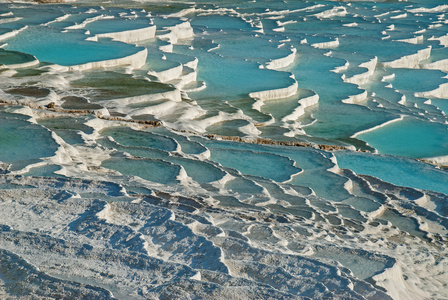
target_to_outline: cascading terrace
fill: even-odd
[[[445,26],[448,6],[441,0],[428,3],[421,1],[187,1],[74,1],[63,3],[0,0],[0,297],[119,299],[427,299],[448,297],[446,289],[448,264],[447,166],[447,34]]]

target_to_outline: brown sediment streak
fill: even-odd
[[[347,147],[335,145],[329,145],[317,144],[295,141],[279,141],[263,138],[256,138],[254,139],[238,137],[239,136],[222,136],[214,134],[209,134],[205,136],[210,139],[218,139],[232,141],[255,144],[268,145],[292,146],[293,147],[311,147],[317,149],[328,151],[343,150],[349,150]]]
[[[417,161],[435,166],[435,167],[443,170],[448,171],[448,163],[442,162],[438,162],[430,159],[424,158],[416,158]]]
[[[294,147],[307,147],[327,151],[350,150],[349,148],[343,146],[319,144],[296,141],[280,141],[264,138],[247,138],[236,136],[225,136],[213,134],[208,134],[204,136],[209,139],[231,141],[254,144],[267,145],[274,145]],[[164,127],[163,123],[159,121],[143,120],[136,120],[110,116],[103,116],[94,110],[79,110],[63,109],[56,106],[54,102],[52,102],[45,106],[42,106],[31,103],[22,104],[20,103],[13,103],[9,101],[0,100],[0,105],[6,105],[10,104],[23,105],[35,109],[45,110],[57,113],[74,114],[90,114],[95,116],[100,119],[111,121],[117,121],[137,124],[148,125],[154,127]],[[171,130],[198,135],[198,133],[196,132],[184,130],[171,129]],[[357,149],[358,151],[365,152],[369,152],[369,151]]]
[[[101,119],[113,121],[117,121],[133,123],[148,125],[155,127],[162,127],[162,122],[158,121],[142,120],[136,120],[128,119],[117,117],[111,117],[99,116],[95,115],[100,119]]]
[[[65,0],[35,0],[35,2],[40,3],[65,3]]]
[[[98,118],[100,119],[112,121],[116,121],[132,123],[148,125],[155,127],[160,127],[162,126],[162,122],[158,121],[144,120],[136,120],[110,116],[103,116],[98,114],[93,110],[74,110],[64,109],[53,107],[47,107],[47,110],[59,113],[78,114],[90,114],[94,115]]]
[[[112,121],[116,121],[132,123],[138,124],[149,125],[155,127],[161,127],[163,123],[159,121],[143,120],[136,120],[110,116],[104,116],[100,115],[97,111],[93,110],[81,110],[83,109],[78,110],[64,109],[56,106],[54,102],[52,102],[45,106],[41,106],[36,104],[30,103],[21,103],[8,101],[0,100],[0,105],[20,105],[27,106],[33,109],[45,110],[57,113],[72,114],[90,114],[100,119]]]
[[[335,145],[330,145],[310,143],[297,141],[278,141],[265,138],[247,138],[236,136],[225,136],[214,134],[208,134],[203,137],[215,140],[222,140],[238,142],[245,143],[265,145],[274,145],[294,147],[305,147],[328,151],[349,150],[354,151],[347,147]],[[187,133],[195,135],[199,133],[187,130],[172,129],[171,130],[179,132]],[[356,152],[363,152],[372,153],[367,150],[357,149]]]

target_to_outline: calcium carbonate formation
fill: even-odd
[[[75,1],[0,1],[0,298],[12,299],[440,299],[448,298],[448,174],[445,167],[448,163],[448,75],[448,6],[441,1],[230,1]]]

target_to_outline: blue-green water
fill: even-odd
[[[448,229],[447,200],[448,113],[446,27],[448,8],[443,1],[281,1],[237,0],[215,1],[77,1],[65,4],[0,3],[0,262],[1,294],[7,297],[103,299],[230,299],[338,299],[447,298],[448,275],[444,267]],[[133,31],[130,44],[94,35]],[[139,52],[144,53],[138,61],[113,63]],[[52,65],[72,66],[84,64],[81,72]],[[108,67],[96,68],[95,62],[108,60]],[[155,36],[141,29],[155,26]]]
[[[81,31],[76,31],[69,35],[63,34],[62,30],[46,27],[39,26],[32,27],[18,34],[13,38],[9,39],[6,49],[28,53],[32,53],[39,61],[53,63],[65,66],[77,65],[91,62],[121,58],[137,53],[141,48],[119,42],[103,41],[101,43],[90,41],[86,41],[87,36]]]
[[[443,156],[448,154],[448,127],[444,124],[425,122],[411,118],[405,118],[403,120],[391,123],[378,129],[358,135],[357,138],[364,140],[381,153],[415,158]]]

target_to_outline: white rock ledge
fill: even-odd
[[[320,49],[327,49],[336,48],[338,47],[340,43],[338,38],[334,39],[336,40],[325,42],[315,43],[311,44],[312,47]]]
[[[193,29],[188,21],[172,26],[169,26],[162,28],[168,31],[164,34],[157,35],[158,38],[168,41],[171,44],[175,44],[177,43],[179,39],[185,39],[193,37],[194,35]]]
[[[266,63],[264,67],[267,69],[271,69],[274,70],[284,68],[292,64],[294,61],[296,57],[297,50],[295,48],[291,48],[291,51],[292,53],[284,57],[276,59],[272,59],[270,62]]]
[[[367,99],[368,95],[367,91],[365,90],[359,94],[355,95],[348,96],[350,97],[341,101],[344,103],[347,104],[354,104],[365,101]]]
[[[428,38],[428,41],[432,41],[435,40],[439,41],[439,42],[441,46],[446,46],[444,47],[448,46],[448,34],[445,35],[440,37],[436,37],[432,36],[433,37]],[[428,29],[432,29],[431,27]]]
[[[396,40],[398,42],[403,42],[413,44],[421,44],[423,42],[424,38],[424,36],[422,35],[418,35],[420,36],[416,36],[412,38]]]
[[[295,80],[294,83],[287,87],[278,89],[268,90],[249,93],[249,97],[253,98],[253,99],[265,101],[269,100],[280,99],[289,97],[293,95],[297,92],[298,86],[298,84]]]
[[[28,62],[23,63],[15,64],[4,65],[0,64],[0,67],[8,68],[9,69],[13,69],[28,68],[33,67],[39,65],[40,62],[39,61],[36,57],[35,60]]]
[[[443,83],[445,84],[442,84],[437,88],[433,90],[429,91],[422,92],[418,92],[414,93],[415,98],[416,97],[427,98],[444,98],[444,99],[448,98],[448,83]]]
[[[101,38],[110,38],[114,40],[119,41],[126,43],[132,43],[152,38],[156,37],[155,36],[156,30],[156,26],[150,26],[148,27],[132,30],[117,32],[108,33],[96,34],[96,37]]]
[[[70,71],[82,71],[90,69],[101,68],[105,68],[121,66],[130,66],[135,69],[139,69],[145,65],[148,52],[146,48],[132,55],[120,58],[100,61],[91,62],[83,64],[70,66],[54,65],[53,69],[65,72]]]
[[[301,99],[297,102],[301,105],[294,109],[292,113],[282,118],[282,122],[292,121],[296,120],[300,117],[305,114],[305,109],[311,106],[318,104],[319,99],[319,95],[318,94],[314,94],[314,95]]]
[[[172,68],[164,70],[159,72],[153,71],[148,71],[148,74],[157,77],[161,82],[165,82],[177,79],[181,76],[183,69],[183,68],[182,64],[178,64],[178,65]]]
[[[172,102],[178,102],[176,103],[182,102],[181,93],[179,89],[173,89],[175,90],[162,92],[131,97],[122,98],[99,101],[98,103],[107,107],[115,110],[125,114],[129,114],[129,109],[127,106],[134,104],[137,104],[142,102],[155,101],[164,99],[168,99]],[[149,106],[148,109],[152,109]],[[143,109],[137,109],[141,111]]]
[[[10,31],[0,35],[0,41],[3,40],[8,39],[15,36],[22,31],[28,28],[28,26],[25,26],[19,29]]]
[[[401,58],[389,62],[385,62],[381,63],[382,66],[388,68],[419,68],[419,63],[424,60],[428,59],[430,56],[432,47],[430,46],[426,48],[418,51],[417,52],[417,53],[401,57]]]
[[[359,67],[366,68],[367,70],[366,72],[359,74],[357,74],[349,78],[344,79],[345,82],[359,85],[367,83],[370,79],[373,74],[374,74],[376,66],[378,61],[377,57],[374,57],[374,58],[367,62],[360,64]]]
[[[401,116],[395,119],[387,121],[379,125],[369,128],[365,130],[360,131],[352,135],[351,138],[356,138],[360,135],[377,130],[378,129],[386,126],[391,124],[395,122],[398,122],[403,120],[405,116],[401,115]]]
[[[435,61],[430,63],[426,63],[420,64],[420,68],[424,69],[439,70],[444,71],[448,71],[448,59],[443,59],[441,60]]]

